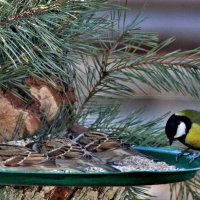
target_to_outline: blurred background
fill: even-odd
[[[128,7],[129,8],[128,15],[128,20],[130,21],[137,16],[138,13],[142,11],[146,19],[140,26],[143,31],[152,32],[158,32],[160,36],[160,40],[166,39],[170,37],[175,37],[176,41],[171,45],[164,50],[169,51],[176,50],[178,49],[187,50],[196,48],[200,46],[200,28],[199,24],[200,18],[200,1],[196,0],[128,0]],[[148,90],[148,95],[135,96],[131,97],[124,102],[122,107],[122,111],[125,115],[133,110],[141,107],[145,107],[144,118],[149,119],[155,118],[161,116],[169,111],[174,112],[184,109],[188,108],[198,110],[200,110],[199,104],[200,106],[199,100],[191,97],[179,94],[167,93],[162,93],[160,94],[156,93],[149,88]],[[158,196],[152,199],[160,200],[166,200],[170,199],[169,185],[160,185],[151,187],[151,194]],[[116,3],[119,4],[124,5],[125,0],[117,0]]]
[[[176,37],[176,42],[169,46],[168,50],[183,49],[189,49],[194,48],[200,46],[200,33],[199,35],[200,29],[199,23],[200,17],[200,0],[128,0],[128,8],[130,9],[128,13],[128,17],[131,21],[138,13],[142,11],[143,15],[148,18],[141,24],[141,28],[143,31],[154,32],[158,32],[161,40],[171,37]],[[125,0],[117,0],[116,3],[124,6]]]
[[[200,18],[200,1],[196,0],[150,0],[152,1],[144,0],[128,0],[128,6],[129,10],[128,12],[127,21],[130,21],[136,17],[138,13],[142,11],[142,15],[147,18],[140,25],[142,31],[151,32],[158,32],[161,41],[166,39],[170,37],[175,37],[176,41],[164,50],[167,51],[171,51],[179,49],[186,50],[192,49],[196,48],[200,46],[200,28],[199,24]],[[139,107],[146,107],[145,117],[149,118],[156,117],[161,115],[169,111],[175,112],[182,109],[189,108],[193,109],[200,110],[199,105],[199,100],[195,99],[191,97],[180,94],[166,93],[157,93],[149,88],[144,91],[148,91],[148,95],[142,95],[130,97],[132,99],[127,99],[126,103],[124,103],[123,110],[129,112],[130,108],[136,109]],[[115,0],[116,4],[124,5],[125,0]]]

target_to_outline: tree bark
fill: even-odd
[[[50,124],[58,112],[61,107],[65,105],[66,107],[75,103],[76,99],[73,87],[67,85],[65,89],[65,95],[63,92],[58,82],[55,88],[48,84],[40,80],[31,77],[24,80],[24,84],[28,89],[27,93],[16,88],[11,87],[9,91],[5,91],[0,88],[0,143],[5,142],[19,138],[23,138],[33,134],[40,127],[42,119],[45,118],[48,123]],[[13,94],[13,90],[14,92],[19,94],[25,98],[23,100],[17,96]]]
[[[112,200],[121,200],[126,198],[128,194],[127,189],[126,187],[53,187],[47,186],[43,187],[37,186],[30,187],[22,186],[2,186],[0,189],[0,199],[7,200],[12,200],[10,199],[17,200]]]

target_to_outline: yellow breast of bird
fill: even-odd
[[[193,123],[191,128],[188,133],[185,139],[185,143],[195,148],[200,149],[200,125],[196,123]]]

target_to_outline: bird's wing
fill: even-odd
[[[46,155],[51,158],[55,158],[56,159],[56,163],[60,170],[79,171],[87,171],[88,167],[89,168],[95,169],[94,168],[102,169],[105,171],[118,171],[118,170],[108,165],[102,161],[102,160],[92,153],[87,151],[83,146],[69,139],[65,138],[50,138],[52,139],[47,139],[39,142],[35,142],[35,144],[32,143],[28,145],[34,147],[37,143],[39,151],[44,153]]]
[[[0,156],[1,164],[5,166],[14,166],[12,167],[27,165],[38,165],[42,163],[44,163],[49,160],[45,157],[45,156],[30,149],[25,147],[12,145],[4,144],[0,144]]]
[[[26,145],[32,148],[36,146],[38,146],[35,148],[39,150],[37,151],[46,155],[46,156],[55,158],[60,159],[81,159],[79,158],[95,159],[95,156],[94,156],[89,152],[80,144],[76,143],[76,142],[71,140],[67,138],[52,138],[48,139]]]
[[[79,145],[74,144],[70,142],[64,142],[66,143],[62,143],[62,144],[60,147],[56,147],[49,149],[48,154],[49,157],[55,157],[59,159],[68,159],[72,158],[74,159],[78,159],[84,156],[85,152],[83,148]]]
[[[79,143],[85,147],[87,151],[94,153],[96,157],[103,161],[105,163],[110,163],[121,160],[122,159],[128,156],[134,156],[136,155],[144,157],[155,160],[158,160],[152,157],[141,153],[135,150],[131,149],[131,146],[128,144],[123,142],[121,139],[114,137],[108,135],[100,132],[90,131],[91,132],[83,133],[81,134],[74,139],[77,143]]]
[[[95,152],[100,152],[105,150],[114,149],[124,146],[122,147],[127,147],[130,145],[124,145],[126,144],[122,142],[122,140],[115,137],[109,136],[106,134],[99,132],[92,131],[85,133],[81,134],[73,140],[80,144],[84,146],[88,151]]]

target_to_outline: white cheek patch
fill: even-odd
[[[182,122],[178,125],[177,129],[176,134],[174,137],[174,138],[178,138],[186,134],[186,126],[184,122]]]

